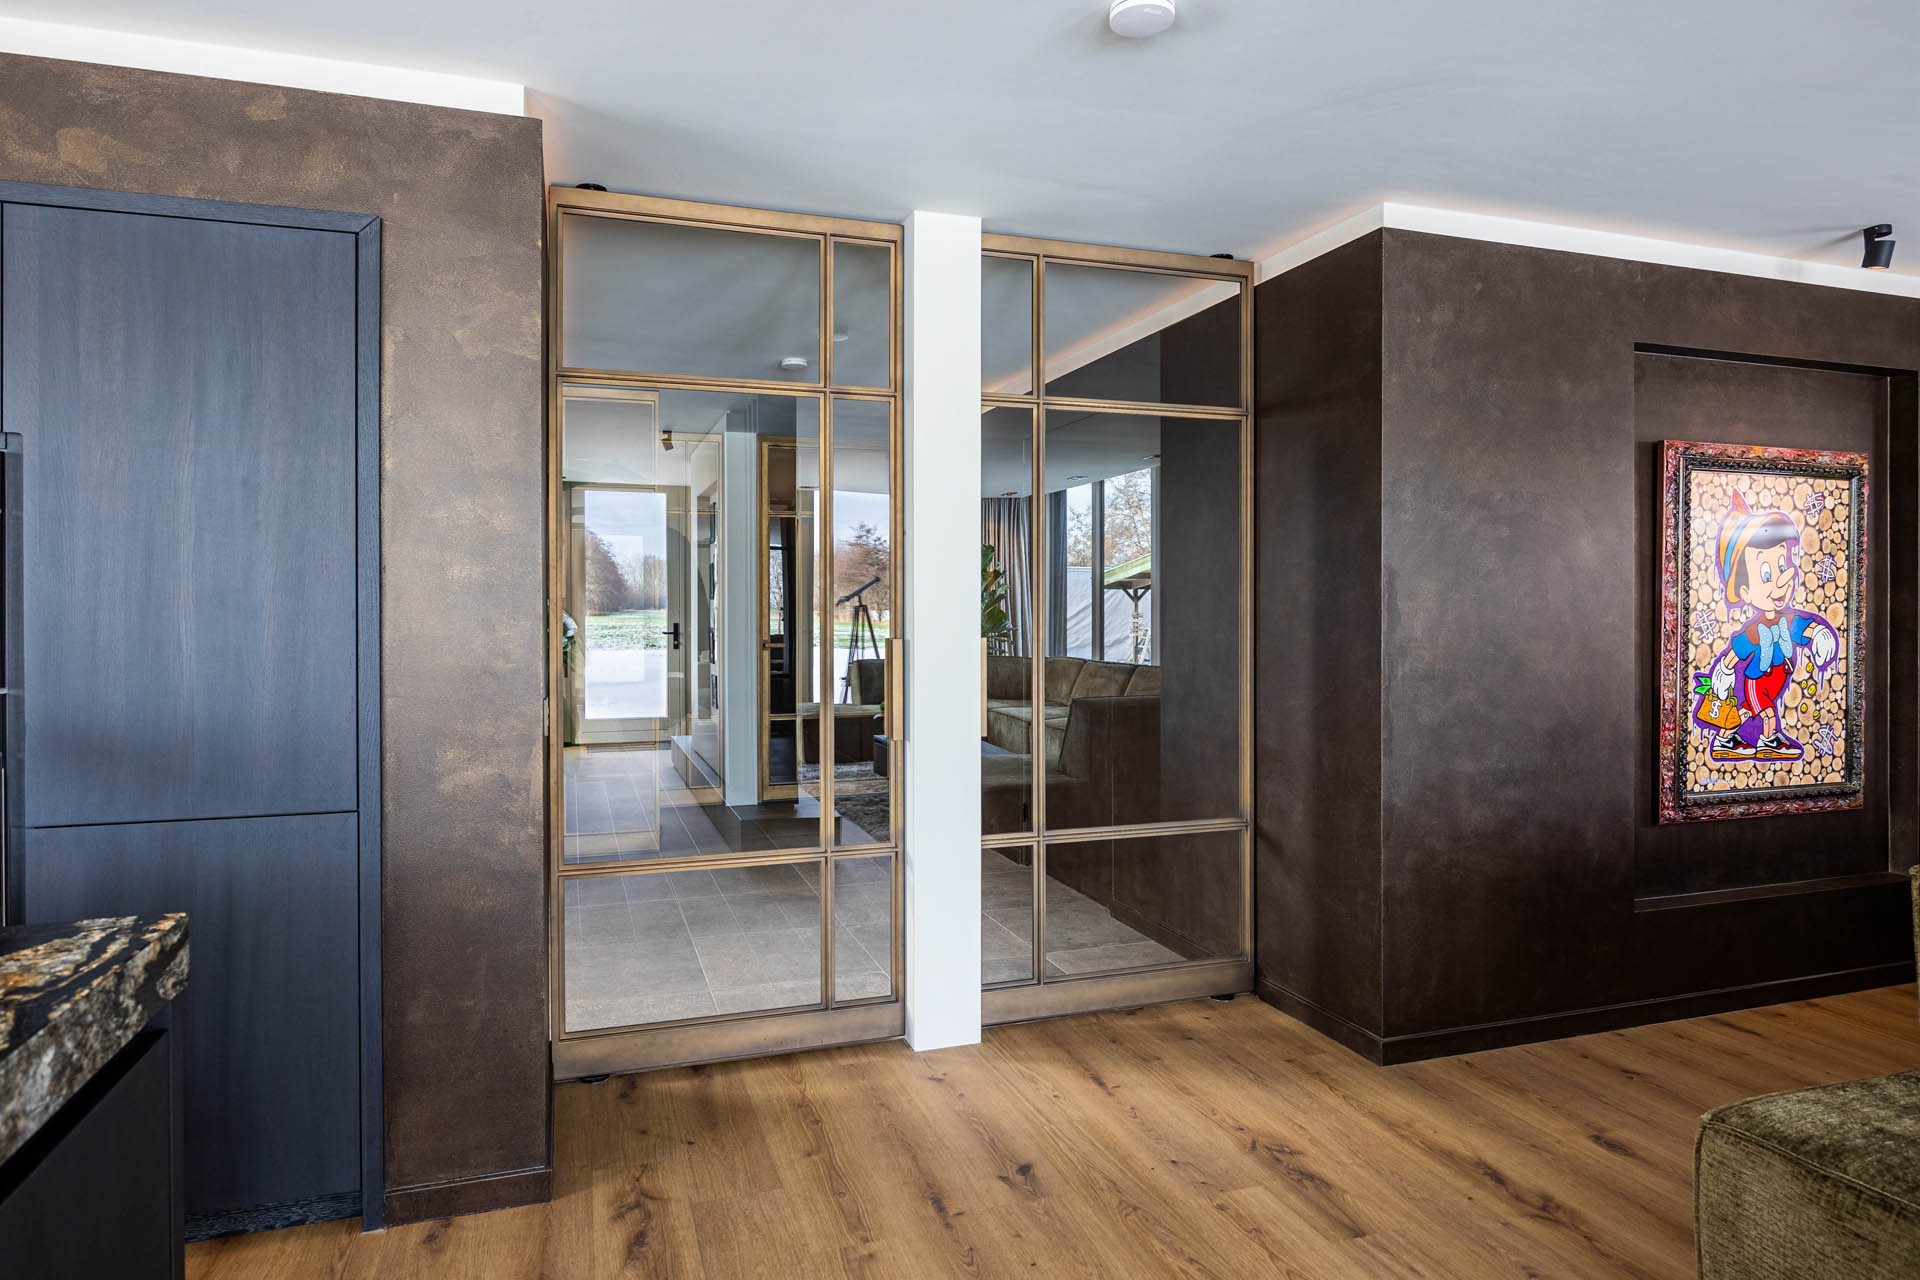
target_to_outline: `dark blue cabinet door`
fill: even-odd
[[[356,949],[357,817],[345,814],[27,830],[24,834],[25,896],[30,920],[56,921],[107,915],[148,915],[185,910],[190,916],[190,977],[175,1006],[175,1030],[183,1036],[187,1213],[195,1218],[269,1206],[306,1206],[288,1217],[332,1217],[357,1211],[360,1182]]]
[[[24,652],[9,664],[23,691],[23,823],[34,826],[347,811],[356,807],[356,239],[345,232],[24,204],[4,205],[4,342],[0,418],[20,439],[24,505],[19,610]]]

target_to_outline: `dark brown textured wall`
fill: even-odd
[[[1256,967],[1261,994],[1298,1014],[1318,1010],[1323,1030],[1381,1034],[1380,907],[1380,502],[1381,244],[1378,235],[1364,238],[1260,286],[1255,293],[1255,863]]]
[[[1378,834],[1296,812],[1301,767],[1272,726],[1277,711],[1320,698],[1274,660],[1287,646],[1264,641],[1261,671],[1261,975],[1283,1004],[1294,980],[1334,991],[1378,980],[1380,1015],[1360,1046],[1388,1061],[1896,980],[1910,960],[1902,887],[1886,872],[1913,862],[1914,413],[1911,374],[1828,373],[1805,365],[1908,371],[1920,363],[1920,302],[1390,230],[1371,238],[1381,259],[1378,420],[1353,440],[1363,459],[1377,441],[1378,500],[1350,536],[1378,542],[1378,628],[1356,619],[1346,642],[1377,655],[1379,730],[1373,770],[1356,742],[1357,787],[1378,787]],[[1645,607],[1650,433],[1805,444],[1885,439],[1875,495],[1887,515],[1882,624],[1895,640],[1882,667],[1888,782],[1865,818],[1647,830],[1653,765],[1645,732],[1653,703]],[[1359,485],[1350,474],[1290,482],[1304,449],[1287,424],[1332,376],[1284,345],[1317,341],[1308,320],[1286,335],[1265,325],[1278,312],[1312,314],[1312,272],[1325,258],[1262,286],[1261,477],[1329,511]],[[1322,911],[1296,869],[1377,865],[1379,946],[1340,953],[1362,972],[1345,981],[1303,967],[1300,943],[1280,930],[1345,928],[1352,892]],[[1277,516],[1262,517],[1262,588],[1292,539]],[[1261,619],[1277,636],[1296,606],[1262,590]],[[1697,358],[1710,352],[1770,362],[1759,369]],[[1325,586],[1313,588],[1311,611],[1331,617]],[[1806,875],[1827,881],[1793,891],[1777,881]],[[1691,352],[1678,373],[1660,353]]]
[[[543,179],[540,123],[527,119],[0,54],[0,179],[375,214],[383,218],[383,617],[385,1088],[389,1220],[400,1221],[545,1197],[549,1162],[542,702],[543,415],[542,326]]]

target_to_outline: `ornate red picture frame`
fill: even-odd
[[[1860,808],[1863,804],[1865,668],[1869,655],[1866,630],[1868,458],[1865,454],[1677,441],[1662,442],[1659,796],[1662,823]]]

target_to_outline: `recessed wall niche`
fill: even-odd
[[[1891,741],[1887,724],[1896,707],[1915,703],[1912,664],[1889,663],[1890,638],[1901,617],[1910,617],[1914,590],[1911,557],[1889,557],[1889,527],[1905,528],[1903,546],[1913,542],[1911,439],[1889,439],[1889,408],[1897,377],[1882,371],[1776,362],[1747,354],[1638,347],[1634,356],[1634,442],[1636,473],[1638,738],[1643,769],[1635,838],[1635,887],[1643,909],[1677,896],[1731,892],[1793,892],[1815,888],[1822,881],[1886,873],[1895,798],[1889,788],[1890,771],[1913,769],[1911,735]],[[1864,650],[1866,678],[1864,804],[1861,809],[1661,826],[1658,821],[1660,543],[1659,452],[1664,439],[1867,453],[1873,492],[1868,512]],[[1911,822],[1911,792],[1898,799]]]

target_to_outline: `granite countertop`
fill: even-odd
[[[0,1162],[8,1158],[134,1036],[164,1004],[185,988],[189,961],[187,917],[179,913],[158,917],[124,917],[0,928]]]

